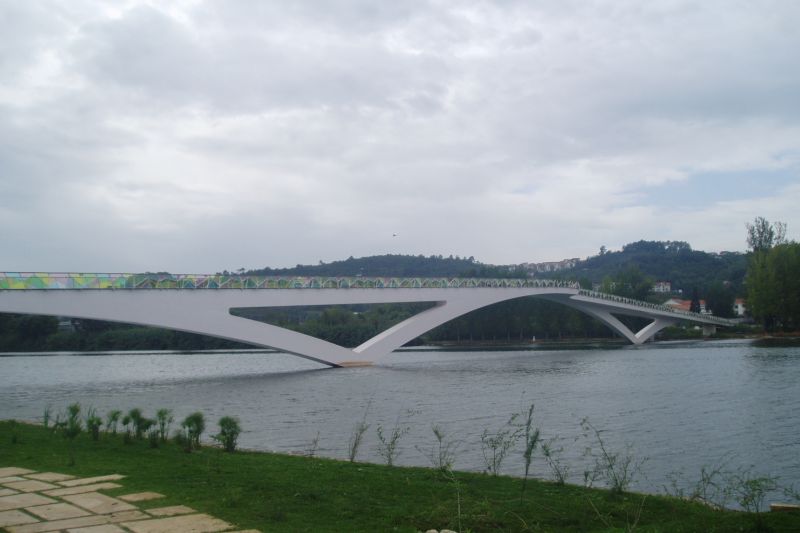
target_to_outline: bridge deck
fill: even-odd
[[[465,289],[490,288],[563,288],[574,289],[581,297],[621,304],[639,309],[667,313],[676,318],[728,326],[733,323],[722,318],[677,310],[670,307],[599,292],[581,289],[577,282],[551,279],[487,278],[428,278],[340,276],[334,277],[292,276],[261,276],[214,274],[123,273],[62,273],[6,272],[0,274],[0,290],[191,290],[260,289],[274,290],[285,289]]]

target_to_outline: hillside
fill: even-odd
[[[553,272],[536,274],[537,277],[553,277],[600,283],[607,277],[613,278],[631,267],[638,267],[642,274],[656,281],[670,281],[674,289],[689,293],[695,286],[703,293],[716,282],[728,282],[737,296],[744,294],[743,282],[747,266],[746,254],[735,252],[724,252],[716,254],[693,250],[688,243],[677,241],[642,241],[625,245],[621,251],[605,252],[578,262],[574,268]],[[523,277],[531,275],[519,265],[491,265],[479,262],[472,258],[388,254],[383,255],[355,258],[314,265],[298,265],[294,267],[277,269],[268,267],[243,272],[252,275],[348,276],[449,277]]]
[[[703,293],[716,282],[728,282],[736,296],[743,296],[745,291],[743,285],[747,267],[747,255],[736,252],[724,252],[716,254],[693,250],[688,243],[677,241],[642,241],[626,244],[620,252],[606,252],[579,262],[574,269],[561,271],[559,277],[565,277],[588,280],[594,283],[600,283],[606,277],[613,277],[631,267],[637,267],[645,275],[656,281],[671,281],[673,290],[681,290],[688,295],[696,287]]]
[[[294,267],[277,269],[268,267],[246,271],[245,274],[256,275],[282,276],[287,275],[310,276],[365,276],[386,277],[390,276],[405,277],[508,277],[512,275],[508,267],[489,265],[478,262],[472,257],[466,258],[455,256],[444,257],[440,255],[436,256],[386,254],[359,258],[348,257],[348,259],[327,263],[321,262],[316,265],[298,265]]]

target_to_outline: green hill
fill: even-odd
[[[574,268],[559,272],[558,277],[587,280],[593,283],[601,283],[605,277],[614,278],[631,267],[636,267],[646,276],[656,281],[670,281],[674,291],[682,290],[684,294],[690,294],[693,288],[698,288],[701,295],[718,282],[728,284],[737,296],[743,296],[745,291],[743,285],[747,267],[747,255],[739,252],[723,252],[716,254],[693,250],[689,244],[681,241],[642,241],[626,244],[620,252],[606,252],[579,262]]]

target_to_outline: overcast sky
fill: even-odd
[[[534,1],[235,1],[123,2],[0,0],[0,271],[203,272],[311,263],[384,253],[463,255],[494,265],[595,255],[602,244],[613,250],[635,240],[682,240],[707,251],[745,250],[745,223],[757,216],[788,222],[790,238],[800,239],[800,4],[797,0]]]

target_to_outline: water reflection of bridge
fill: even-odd
[[[0,312],[51,315],[139,324],[197,333],[278,349],[333,366],[375,361],[422,334],[465,313],[499,302],[522,297],[536,297],[561,303],[597,318],[635,344],[642,344],[663,328],[683,320],[710,327],[731,325],[729,321],[711,316],[679,311],[664,306],[581,289],[574,282],[534,279],[428,278],[324,277],[286,277],[207,275],[30,273],[0,273]],[[294,331],[232,315],[230,309],[324,305],[403,303],[410,302],[436,302],[434,306],[393,326],[355,348],[350,349]],[[616,315],[646,318],[651,322],[637,332],[631,331]]]

